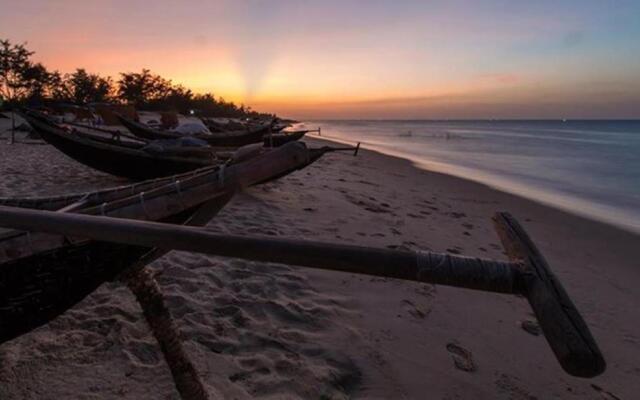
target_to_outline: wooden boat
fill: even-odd
[[[0,232],[0,288],[0,342],[8,340],[47,322],[78,302],[105,281],[113,279],[128,268],[143,266],[163,253],[150,247],[131,244],[119,244],[34,232],[8,230]],[[2,205],[44,211],[53,210],[58,213],[69,213],[180,224],[203,225],[241,188],[268,181],[305,167],[331,149],[312,151],[302,143],[292,143],[280,148],[251,156],[238,162],[202,169],[191,173],[85,194],[21,200],[0,199]]]
[[[54,122],[42,114],[31,111],[25,111],[23,116],[36,132],[48,143],[52,145],[69,157],[83,164],[103,172],[118,176],[136,180],[142,180],[178,174],[211,165],[220,164],[227,160],[233,153],[229,151],[223,152],[213,152],[209,149],[201,150],[194,149],[185,154],[170,155],[164,154],[156,154],[143,150],[145,144],[141,142],[116,141],[112,139],[89,135],[73,129],[69,130]]]
[[[236,147],[250,144],[263,142],[265,134],[269,132],[270,128],[270,124],[266,124],[248,131],[221,132],[214,135],[208,135],[200,134],[192,136],[205,141],[211,145],[217,147]],[[179,138],[186,135],[170,131],[155,129],[138,122],[119,116],[120,122],[134,135],[148,140],[167,139],[172,139]]]
[[[550,268],[547,262],[519,223],[509,213],[497,213],[494,218],[496,229],[511,261],[506,262],[423,251],[402,251],[298,240],[226,235],[192,227],[80,214],[18,209],[0,206],[0,226],[88,238],[131,246],[143,246],[196,252],[255,261],[286,263],[299,266],[444,285],[521,296],[527,299],[557,360],[567,373],[581,377],[595,377],[607,368],[604,359],[586,324],[565,290]],[[14,298],[22,310],[24,299],[23,290],[32,288],[10,274],[41,274],[45,280],[49,278],[46,270],[25,271],[14,266],[9,272],[11,292],[18,285],[20,295]],[[12,302],[8,307],[0,301],[0,320],[5,310],[15,310]],[[42,297],[42,291],[36,289],[28,292],[29,296]],[[13,328],[1,326],[0,336]],[[25,326],[25,321],[17,318],[18,326]],[[66,304],[59,299],[52,298],[56,304]],[[44,314],[41,309],[36,308],[36,315]],[[14,314],[9,314],[10,321],[16,321]],[[80,290],[67,287],[70,293]],[[72,281],[65,285],[72,286],[76,283]],[[64,257],[73,257],[65,253]]]
[[[243,145],[263,142],[265,147],[277,147],[287,143],[301,139],[309,130],[303,130],[279,133],[271,132],[263,126],[249,131],[217,131],[211,135],[190,135],[205,141],[212,146],[222,149],[231,147],[234,148]],[[122,124],[136,137],[143,140],[173,139],[185,136],[185,135],[174,132],[152,128],[144,124],[123,117],[119,117]]]
[[[200,118],[201,120],[210,131],[214,133],[237,132],[242,132],[254,129],[264,125],[264,121],[258,121],[254,120],[249,122],[244,123],[230,120],[226,123],[221,123],[211,118]],[[289,125],[282,125],[276,117],[270,122],[271,126],[270,132],[275,133],[279,132]]]
[[[270,147],[278,147],[286,143],[299,140],[303,138],[310,130],[298,130],[300,131],[295,131],[270,135],[265,136],[263,140],[265,146]]]

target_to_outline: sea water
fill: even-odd
[[[412,160],[417,166],[474,180],[502,190],[640,233],[640,121],[596,121],[592,120],[560,121],[359,121],[313,121],[304,123],[308,127],[321,126],[323,137],[345,142],[361,142],[363,147]]]

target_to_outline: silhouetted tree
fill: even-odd
[[[85,69],[78,69],[72,74],[66,74],[60,83],[53,97],[59,101],[64,101],[80,105],[95,102],[108,102],[113,99],[114,89],[113,82],[110,77],[102,77],[96,74],[87,73]]]
[[[25,101],[31,104],[41,104],[51,97],[59,85],[60,81],[60,76],[57,71],[49,72],[41,63],[36,63],[27,68],[23,76],[24,82],[26,88]]]
[[[193,94],[190,90],[180,85],[171,85],[168,80],[169,85],[168,89],[162,93],[158,93],[156,97],[148,102],[147,108],[154,110],[171,110],[186,113],[192,108]]]
[[[9,40],[0,40],[0,95],[8,104],[13,104],[20,100],[25,98],[29,91],[28,79],[32,66],[30,60],[30,56],[35,53],[27,50],[24,44],[20,44],[12,45]]]
[[[48,80],[48,73],[42,64],[32,64],[30,58],[34,53],[26,49],[25,44],[17,44],[13,45],[9,40],[0,40],[0,99],[13,109],[19,102],[28,99],[30,96],[42,98],[44,97]],[[15,116],[13,112],[11,114],[11,136],[10,143],[15,142]]]
[[[141,108],[153,101],[156,101],[168,97],[171,91],[171,81],[165,79],[158,75],[154,75],[147,69],[143,69],[141,73],[121,73],[121,78],[118,82],[118,95],[119,99],[135,106]]]

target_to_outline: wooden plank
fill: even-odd
[[[594,377],[605,371],[606,364],[602,355],[586,324],[561,284],[552,272],[548,264],[520,224],[509,214],[504,212],[495,214],[494,221],[496,229],[510,260],[523,263],[522,290],[530,304],[549,344],[565,371],[572,375],[582,377]]]
[[[34,230],[70,236],[84,237],[96,240],[159,248],[198,252],[215,255],[258,261],[275,262],[323,269],[417,281],[504,293],[513,293],[515,277],[510,263],[427,252],[402,251],[298,240],[225,235],[196,228],[143,221],[75,214],[69,214],[4,207],[0,206],[0,226],[10,226],[17,229]]]

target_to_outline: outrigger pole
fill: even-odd
[[[422,251],[402,251],[298,240],[225,235],[215,233],[199,228],[108,217],[34,210],[0,206],[0,226],[17,229],[80,237],[103,241],[194,252],[257,261],[282,263],[307,267],[385,277],[525,296],[528,301],[554,354],[565,371],[574,376],[593,377],[602,373],[606,367],[604,359],[586,324],[566,292],[551,270],[543,257],[519,223],[509,213],[497,213],[494,217],[494,224],[511,261],[507,262]]]

